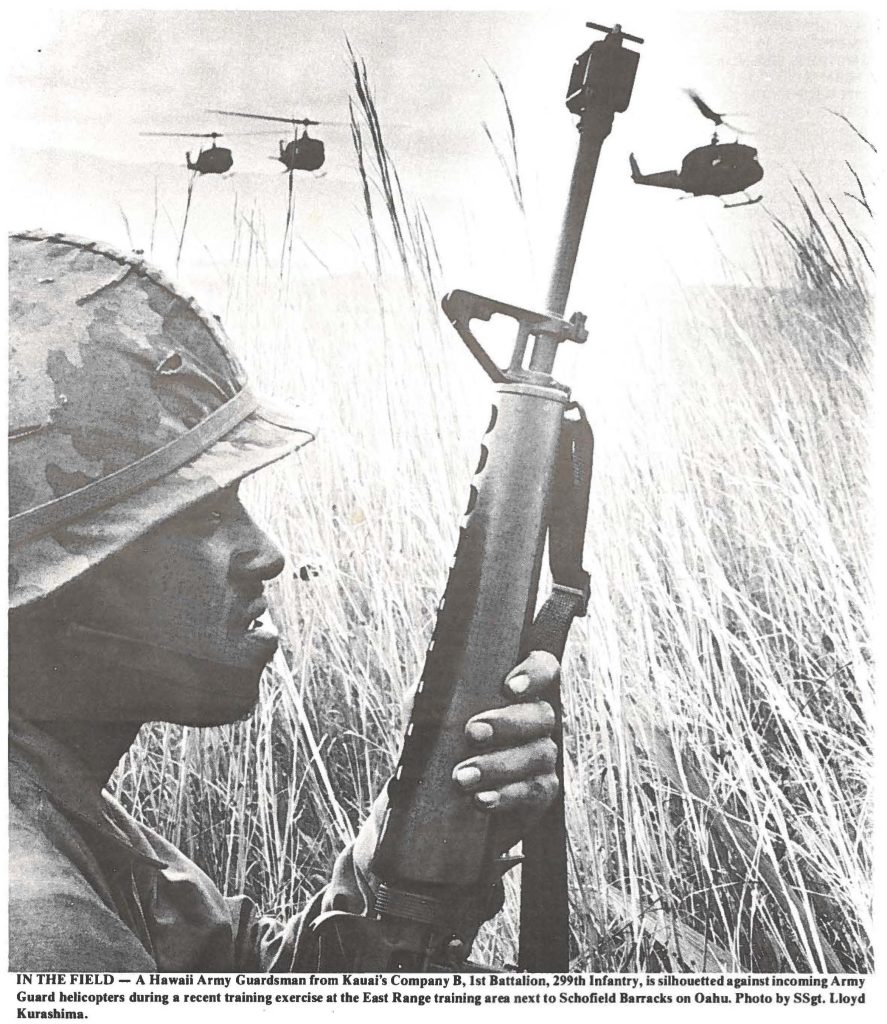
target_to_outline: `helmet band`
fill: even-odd
[[[14,515],[9,520],[9,544],[11,548],[34,539],[75,519],[115,503],[125,496],[156,481],[179,468],[203,452],[258,409],[258,401],[249,388],[244,388],[190,430],[135,462],[87,485],[34,508]],[[8,440],[14,443],[15,435]]]

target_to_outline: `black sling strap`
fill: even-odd
[[[546,650],[562,660],[572,619],[587,612],[589,578],[581,563],[587,518],[593,455],[593,433],[582,408],[574,404],[570,408],[578,410],[578,420],[565,416],[559,449],[548,526],[549,561],[554,587],[532,625],[526,650]],[[534,972],[566,972],[569,968],[569,909],[567,885],[567,852],[564,810],[562,720],[560,691],[549,695],[556,717],[555,737],[558,745],[557,773],[562,785],[557,798],[536,828],[524,839],[521,887],[519,969]]]

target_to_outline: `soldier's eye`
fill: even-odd
[[[236,487],[231,487],[209,496],[180,515],[177,520],[179,528],[192,536],[211,536],[215,531],[236,518],[240,507],[237,497]]]
[[[203,528],[206,532],[211,532],[221,525],[225,520],[226,516],[224,510],[216,508],[206,510],[199,518],[198,526]]]
[[[188,535],[201,537],[213,534],[225,521],[225,514],[223,509],[215,508],[205,508],[195,507],[179,519],[179,529]]]

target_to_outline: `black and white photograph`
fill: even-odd
[[[33,9],[9,18],[6,181],[8,248],[8,926],[6,1011],[21,1017],[190,1018],[258,1007],[283,1019],[280,992],[346,1015],[364,1002],[408,1007],[536,1000],[555,1012],[618,1013],[621,1005],[741,1004],[751,1012],[819,1007],[833,1019],[871,1004],[874,815],[873,316],[879,133],[875,117],[877,19],[863,10],[687,10],[610,4],[530,10]],[[195,1005],[164,987],[177,977]]]

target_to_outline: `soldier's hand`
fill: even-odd
[[[556,717],[551,705],[543,698],[558,681],[560,666],[555,657],[547,652],[533,652],[509,673],[504,682],[503,690],[514,702],[503,708],[487,711],[470,719],[465,728],[469,744],[477,753],[459,763],[454,769],[453,780],[466,792],[472,793],[476,806],[490,813],[507,815],[514,826],[514,842],[539,818],[557,794],[559,785],[555,771],[557,749],[552,737]]]

